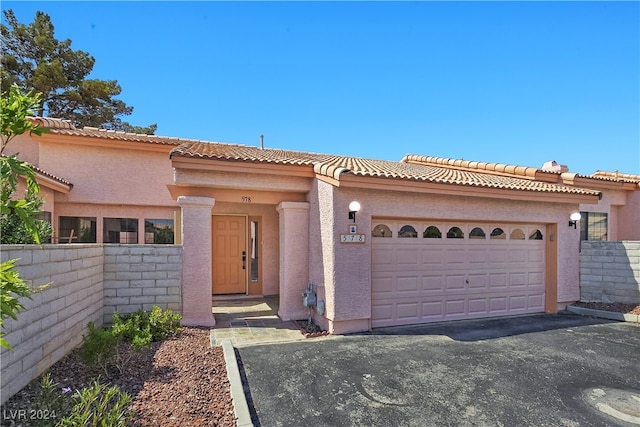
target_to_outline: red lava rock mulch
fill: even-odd
[[[111,378],[105,379],[104,372],[96,368],[86,366],[80,358],[77,349],[50,367],[51,378],[61,387],[67,387],[76,390],[88,385],[100,374],[103,381],[116,386],[133,397],[128,409],[135,414],[129,426],[208,426],[235,427],[236,423],[223,351],[220,346],[210,347],[210,329],[183,327],[178,335],[161,342],[153,343],[151,347],[132,354],[132,359],[123,374],[110,373]],[[40,378],[33,381],[2,405],[3,413],[32,407],[38,394]],[[2,425],[22,425],[4,419]]]

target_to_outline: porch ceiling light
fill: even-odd
[[[355,224],[356,220],[356,213],[360,210],[361,206],[359,202],[355,201],[352,201],[349,205],[349,219],[353,221]]]
[[[578,212],[573,212],[570,216],[569,224],[570,228],[572,225],[575,230],[577,227],[577,223],[581,218],[581,214]]]

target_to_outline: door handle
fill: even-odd
[[[246,268],[246,251],[242,251],[242,269],[245,270]]]

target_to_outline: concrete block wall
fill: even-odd
[[[3,245],[0,252],[2,262],[18,258],[16,265],[21,276],[35,288],[46,285],[42,291],[33,294],[31,299],[21,298],[25,310],[18,312],[18,320],[5,319],[5,339],[13,346],[12,351],[2,348],[0,356],[1,372],[1,398],[3,402],[34,379],[45,372],[56,362],[80,344],[88,322],[93,322],[99,326],[103,323],[103,263],[104,259],[102,247],[97,245]]]
[[[581,288],[580,295],[581,301],[590,302],[621,303],[640,304],[640,241],[582,241],[580,257],[580,282]]]
[[[122,314],[134,312],[141,309],[150,310],[154,305],[181,313],[182,253],[182,247],[170,245],[104,245],[104,324],[111,323],[113,313],[117,311]]]

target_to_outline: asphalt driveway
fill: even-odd
[[[640,326],[564,314],[558,314],[381,329],[372,333],[347,335],[333,338],[283,344],[261,345],[237,349],[242,369],[246,375],[246,393],[256,426],[537,426],[640,426]]]

